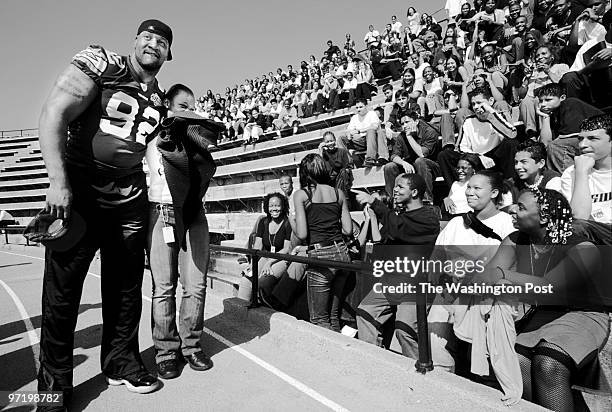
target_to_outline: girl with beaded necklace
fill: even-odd
[[[606,341],[610,332],[609,318],[603,303],[597,303],[597,294],[603,291],[595,285],[601,261],[600,253],[591,242],[574,234],[571,208],[564,196],[553,190],[536,188],[523,190],[519,196],[515,222],[518,231],[505,238],[484,272],[476,275],[471,281],[493,284],[503,281],[518,285],[530,283],[539,286],[552,285],[553,295],[537,295],[536,300],[548,303],[532,308],[523,320],[515,343],[523,378],[523,398],[553,410],[579,410],[586,407],[580,393],[571,390],[573,384],[591,388],[597,384],[590,380],[578,381],[579,376],[598,376],[597,354]],[[590,373],[583,373],[588,368]]]

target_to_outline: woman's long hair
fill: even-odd
[[[312,153],[305,156],[300,163],[299,174],[299,180],[301,188],[305,190],[309,190],[309,188],[315,188],[319,184],[332,185],[331,178],[326,163],[320,155],[315,153]]]
[[[459,68],[463,66],[459,59],[456,55],[452,54],[445,60],[445,69],[446,67],[446,62],[449,60],[454,60],[456,64],[456,67],[453,73],[451,74],[455,75],[459,73]]]
[[[406,88],[414,85],[416,81],[416,77],[414,68],[408,67],[404,69],[404,73],[409,72],[412,76],[413,80],[411,85],[406,84],[404,79],[402,75],[401,86],[402,88]]]

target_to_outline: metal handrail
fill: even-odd
[[[258,261],[260,257],[272,258],[286,261],[353,271],[358,273],[367,274],[372,273],[372,267],[368,262],[358,261],[360,263],[349,263],[330,260],[270,252],[261,250],[228,246],[214,245],[210,245],[210,249],[214,251],[236,253],[252,256],[252,273],[250,279],[252,289],[250,303],[248,308],[256,308],[260,306],[258,299]],[[427,293],[416,293],[417,326],[419,358],[416,362],[415,366],[418,372],[425,374],[427,372],[433,370],[433,366],[427,321]]]

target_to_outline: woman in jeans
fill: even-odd
[[[170,379],[178,377],[182,370],[179,364],[184,358],[193,370],[203,371],[211,368],[213,363],[203,350],[200,341],[203,329],[207,271],[209,259],[209,231],[204,209],[200,203],[197,215],[186,229],[184,247],[181,247],[181,239],[174,237],[177,233],[173,199],[166,178],[161,154],[156,143],[161,138],[157,137],[148,145],[146,157],[150,177],[149,200],[151,204],[147,248],[153,284],[152,303],[152,332],[158,375],[163,379]],[[195,99],[192,90],[181,84],[176,84],[167,91],[164,101],[170,115],[194,109]],[[176,309],[177,302],[176,294],[179,278],[183,291],[178,317]]]
[[[299,175],[301,189],[294,196],[296,216],[296,236],[308,242],[308,257],[345,262],[350,262],[347,247],[341,235],[352,235],[352,224],[345,195],[331,185],[331,179],[323,158],[317,154],[309,154],[300,162]],[[330,329],[340,331],[341,296],[345,281],[345,276],[341,274],[338,269],[319,266],[309,265],[307,272],[307,282],[308,300],[311,323]]]

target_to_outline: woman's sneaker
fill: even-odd
[[[109,385],[114,386],[126,385],[127,389],[132,392],[143,394],[152,392],[158,389],[161,385],[160,381],[153,375],[146,370],[142,370],[122,377],[113,377],[107,376],[107,381]]]

